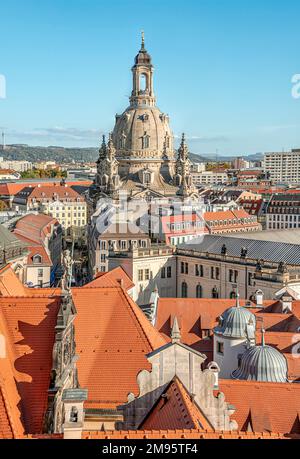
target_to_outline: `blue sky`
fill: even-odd
[[[26,143],[35,145],[97,146],[101,135],[113,129],[115,115],[126,108],[131,88],[131,65],[140,45],[140,30],[144,29],[147,50],[151,53],[155,69],[154,85],[159,109],[169,114],[173,131],[177,138],[183,130],[189,140],[190,151],[197,153],[244,154],[300,147],[300,99],[293,99],[291,95],[293,74],[300,74],[300,36],[299,32],[300,0],[138,0],[11,0],[1,4],[0,52],[0,73],[6,78],[6,99],[0,99],[0,126],[7,134],[7,143]]]

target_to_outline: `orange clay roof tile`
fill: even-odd
[[[143,369],[152,369],[145,355],[161,346],[167,343],[156,329],[152,326],[141,310],[121,287],[113,287],[73,289],[73,298],[77,313],[74,324],[75,328],[76,351],[79,356],[77,364],[80,387],[87,387],[89,400],[100,404],[107,403],[123,403],[127,401],[127,396],[131,391],[138,395],[137,374]]]
[[[84,286],[84,288],[97,287],[106,287],[117,286],[122,283],[123,288],[127,291],[132,288],[134,284],[131,279],[121,266],[118,266],[110,271],[98,273],[98,275],[90,282]]]
[[[292,384],[288,383],[275,383],[261,382],[230,380],[220,380],[219,385],[220,391],[224,393],[226,400],[235,406],[236,412],[232,415],[232,419],[236,420],[240,429],[246,429],[250,414],[254,430],[267,431],[286,433],[300,434],[300,430],[297,431],[298,421],[297,421],[300,410],[300,385],[296,383]],[[276,401],[276,410],[273,402]]]
[[[0,296],[26,296],[26,289],[11,268],[9,264],[0,269]]]
[[[9,360],[13,368],[13,375],[15,380],[16,388],[21,399],[18,405],[21,412],[25,431],[29,433],[41,433],[44,415],[47,405],[47,393],[49,386],[52,363],[52,354],[56,321],[60,298],[50,298],[32,295],[31,297],[0,297],[0,313],[2,317],[2,321],[5,325],[5,337],[9,354]]]
[[[168,386],[156,403],[140,426],[142,430],[178,429],[198,429],[199,427],[212,432],[213,429],[209,422],[200,409],[192,399],[190,395],[180,380],[176,377]]]

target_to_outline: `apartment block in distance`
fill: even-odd
[[[264,157],[264,162],[265,172],[268,172],[271,180],[275,183],[300,183],[300,149],[292,149],[291,152],[266,153]]]

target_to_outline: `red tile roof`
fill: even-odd
[[[175,315],[179,324],[181,336],[181,341],[186,344],[207,356],[206,364],[213,359],[213,343],[212,339],[206,338],[202,332],[207,330],[211,331],[217,325],[219,316],[227,309],[235,305],[235,299],[207,299],[185,298],[159,298],[155,326],[168,342],[170,339],[171,329]],[[300,334],[297,335],[296,331],[299,326],[299,320],[292,314],[284,314],[265,312],[265,309],[255,308],[253,303],[253,308],[249,309],[258,317],[263,318],[264,329],[266,329],[265,338],[266,343],[276,348],[286,356],[288,362],[289,378],[292,380],[300,380],[300,358],[294,358],[292,352],[298,341],[300,341]],[[267,310],[272,310],[272,306],[276,305],[278,301],[270,300],[265,300],[264,305]],[[261,334],[260,330],[262,321],[257,323],[256,341],[259,343],[261,339]],[[293,302],[293,309],[297,309],[299,301]],[[245,300],[240,300],[241,307],[245,305]]]
[[[234,230],[246,228],[251,228],[261,229],[261,226],[256,220],[256,218],[250,215],[243,209],[235,209],[233,210],[220,211],[212,212],[205,212],[203,216],[205,220],[209,226],[211,232],[216,233],[227,229]],[[240,219],[248,219],[251,218],[255,218],[255,221],[250,222],[240,221]],[[216,221],[221,222],[221,224],[214,226],[211,225],[211,223]],[[237,221],[234,224],[234,220],[239,220]]]
[[[31,187],[33,188],[39,185],[42,186],[52,187],[60,185],[60,182],[49,182],[41,180],[26,182],[20,180],[16,183],[6,183],[0,184],[0,195],[7,196],[13,196],[24,188],[27,187]],[[75,185],[88,186],[92,184],[92,181],[67,181],[67,185],[70,187]]]
[[[13,232],[17,237],[32,241],[38,244],[44,244],[46,239],[51,233],[51,229],[54,225],[58,225],[59,223],[57,219],[47,215],[41,214],[28,214],[17,221]]]
[[[192,399],[189,393],[179,379],[176,376],[170,383],[149,413],[146,418],[139,427],[139,429],[146,430],[186,429],[196,429],[201,428],[210,431],[214,431],[211,425],[200,409]]]
[[[33,187],[27,199],[30,201],[33,199],[37,200],[42,199],[54,199],[56,195],[60,200],[63,199],[74,199],[72,200],[79,199],[83,201],[85,200],[82,196],[69,186],[63,186],[59,185],[55,186],[48,186],[42,185],[44,186],[37,186]],[[26,192],[30,188],[26,187]],[[24,189],[19,192],[21,194],[24,190]]]
[[[52,363],[52,354],[57,313],[59,308],[60,298],[50,298],[38,296],[36,290],[31,297],[0,297],[0,315],[6,326],[5,337],[11,363],[17,391],[21,400],[18,404],[14,403],[14,411],[17,405],[21,412],[25,431],[29,433],[42,432],[43,417],[47,406],[47,393],[49,386]],[[6,371],[1,376],[6,378],[10,375]],[[11,383],[8,386],[11,391],[13,387]]]
[[[101,287],[106,287],[117,286],[122,284],[123,288],[127,291],[134,287],[134,284],[131,279],[125,271],[121,266],[119,266],[107,272],[99,272],[93,280],[84,286],[84,288]]]
[[[242,381],[232,380],[220,380],[219,385],[220,391],[224,393],[226,400],[235,406],[236,412],[232,415],[232,419],[236,420],[240,430],[247,430],[250,421],[252,428],[255,432],[267,431],[300,434],[300,425],[299,421],[300,409],[300,384],[259,382]]]
[[[20,398],[16,386],[13,362],[13,349],[10,341],[8,337],[9,335],[9,331],[8,326],[1,312],[0,313],[0,394],[0,438],[17,438],[23,435],[24,429],[21,420],[21,413],[19,408]]]
[[[26,289],[22,283],[11,268],[9,264],[0,269],[0,296],[26,296]]]
[[[35,245],[37,246],[30,246],[28,247],[30,251],[30,252],[27,258],[27,265],[30,266],[47,266],[51,267],[52,263],[50,258],[44,246],[40,245]],[[41,263],[38,263],[34,262],[34,258],[37,254],[41,256]]]
[[[99,440],[110,439],[114,440],[123,439],[130,439],[134,440],[143,439],[216,439],[234,439],[238,440],[245,439],[247,440],[252,439],[278,439],[295,438],[299,439],[300,435],[294,435],[286,436],[282,433],[256,432],[247,432],[235,431],[225,432],[221,431],[217,432],[213,432],[200,429],[179,429],[175,430],[169,429],[164,430],[150,430],[110,431],[111,430],[103,431],[85,431],[81,434],[83,439],[95,439]]]
[[[79,382],[81,386],[87,388],[89,401],[94,402],[100,406],[104,406],[108,403],[115,405],[126,402],[128,393],[132,392],[138,395],[137,374],[143,369],[152,369],[145,355],[167,343],[151,324],[140,309],[120,286],[93,288],[85,287],[72,289],[73,293],[73,299],[77,312],[74,324],[75,328],[76,351],[79,356],[77,364]]]

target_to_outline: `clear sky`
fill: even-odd
[[[25,143],[36,145],[93,146],[99,145],[100,135],[113,129],[115,115],[127,108],[131,85],[131,68],[134,57],[140,46],[140,31],[144,28],[146,47],[151,55],[155,67],[154,84],[158,106],[170,116],[171,125],[176,138],[183,130],[189,140],[190,151],[197,153],[246,154],[300,147],[300,99],[291,98],[292,76],[300,73],[300,0],[71,0],[9,0],[1,4],[0,51],[0,73],[6,78],[6,99],[0,99],[0,126],[7,134],[7,143]]]

